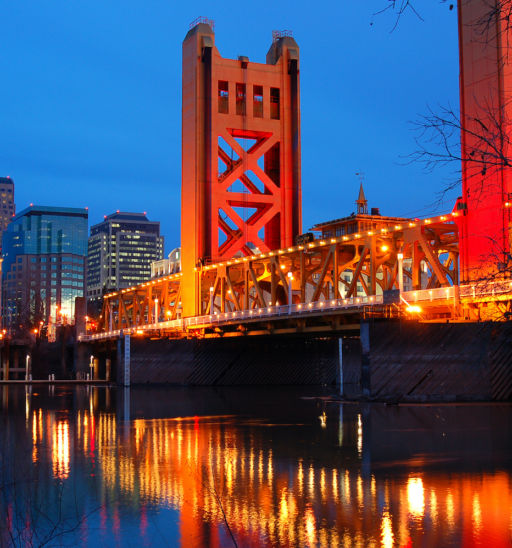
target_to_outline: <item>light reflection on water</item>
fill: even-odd
[[[2,495],[0,502],[0,545],[20,544],[67,530],[65,542],[86,545],[109,545],[234,546],[234,538],[239,546],[413,546],[510,545],[512,496],[510,427],[512,406],[454,406],[388,408],[376,405],[341,405],[321,399],[301,399],[299,394],[290,391],[259,394],[255,390],[235,395],[231,391],[160,390],[131,391],[129,408],[122,392],[104,388],[63,390],[48,395],[15,388],[0,399],[0,464]],[[289,405],[280,405],[284,396]]]

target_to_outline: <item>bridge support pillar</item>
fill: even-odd
[[[19,350],[17,347],[14,351],[13,368],[16,370],[20,369],[19,368]]]
[[[9,364],[10,359],[9,354],[9,347],[5,345],[2,349],[2,357],[3,375],[3,379],[5,380],[9,380],[9,370],[10,362]]]
[[[363,397],[368,398],[371,394],[371,373],[370,350],[370,326],[368,321],[361,321],[360,330],[361,358],[361,388]]]
[[[343,398],[344,392],[344,387],[343,364],[343,338],[340,337],[338,340],[338,366],[339,376],[338,380],[339,384],[339,393]]]
[[[512,397],[512,346],[509,341],[512,337],[512,327],[508,322],[494,323],[455,323],[437,324],[390,320],[382,321],[361,322],[360,338],[346,338],[343,342],[343,358],[344,398],[396,402],[403,401],[463,401],[486,400],[506,401]]]
[[[131,383],[131,341],[129,335],[124,335],[119,338],[117,342],[117,383],[128,388]]]

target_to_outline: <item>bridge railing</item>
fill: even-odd
[[[481,280],[483,281],[477,281],[471,284],[461,285],[460,288],[460,298],[471,298],[475,299],[481,297],[498,296],[512,293],[512,281],[499,280],[497,281]]]
[[[402,297],[406,302],[411,303],[430,301],[450,300],[456,297],[456,289],[453,288],[459,286],[450,286],[441,288],[407,291],[402,293]]]
[[[186,327],[200,325],[226,323],[238,320],[244,320],[248,321],[266,317],[270,317],[296,315],[302,315],[321,311],[325,312],[347,308],[356,308],[369,305],[382,304],[383,300],[382,296],[364,296],[354,298],[325,300],[306,303],[301,303],[289,305],[270,306],[263,308],[259,308],[214,314],[188,318],[184,320]]]
[[[402,292],[403,299],[409,303],[413,303],[429,301],[434,301],[466,299],[475,299],[489,297],[496,297],[508,295],[512,294],[512,281],[502,280],[495,281],[489,280],[483,280],[468,284],[439,288]]]
[[[155,330],[174,330],[178,332],[183,331],[190,327],[225,324],[235,321],[256,321],[263,318],[272,318],[290,316],[300,316],[343,309],[358,308],[365,306],[383,304],[383,296],[362,296],[345,299],[335,299],[285,305],[270,306],[263,308],[257,308],[248,310],[232,311],[168,321],[162,321],[142,326],[80,336],[79,341],[92,341],[118,337],[122,335],[136,335]]]

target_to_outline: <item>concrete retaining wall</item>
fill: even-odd
[[[218,385],[232,386],[237,385],[328,385],[339,383],[339,365],[338,338],[309,338],[285,336],[243,337],[219,339],[191,340],[131,340],[131,384],[164,383],[213,386]],[[122,367],[117,366],[117,381],[122,382]]]
[[[344,389],[347,397],[387,401],[409,401],[506,400],[512,399],[512,325],[508,323],[446,324],[421,324],[413,322],[388,322],[373,322],[361,327],[361,346],[352,343],[344,349],[344,379],[352,380]]]
[[[424,324],[388,320],[363,323],[360,337],[343,338],[343,395],[348,399],[361,399],[391,402],[412,401],[467,401],[486,400],[505,401],[512,400],[512,323],[446,324]],[[130,352],[130,384],[165,384],[209,386],[272,385],[321,385],[334,386],[339,384],[339,340],[337,336],[309,337],[291,336],[276,336],[220,338],[198,340],[143,340],[132,337]],[[122,385],[124,378],[122,344],[102,347],[84,344],[76,354],[75,367],[77,371],[88,371],[89,353],[99,358],[98,378],[104,379],[106,358],[112,359],[112,378]],[[337,386],[332,394],[340,394]]]

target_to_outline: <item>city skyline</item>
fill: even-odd
[[[0,58],[0,68],[10,84],[1,90],[2,102],[11,107],[3,112],[4,129],[0,149],[0,171],[16,180],[17,203],[23,208],[31,202],[48,205],[55,201],[70,207],[89,207],[91,226],[112,211],[144,211],[161,222],[167,253],[180,243],[181,135],[181,44],[191,21],[201,13],[215,19],[216,46],[225,58],[245,54],[252,60],[263,63],[274,29],[291,29],[301,51],[301,104],[303,231],[320,222],[351,213],[360,182],[355,172],[365,172],[364,184],[370,207],[379,207],[384,215],[422,216],[436,211],[433,204],[455,167],[427,175],[418,164],[408,164],[404,157],[416,149],[409,122],[427,109],[427,105],[449,104],[458,109],[458,59],[456,15],[444,3],[419,8],[424,21],[409,13],[391,33],[395,20],[390,14],[374,15],[383,4],[375,0],[363,7],[333,5],[311,13],[307,4],[262,5],[258,14],[247,21],[229,2],[212,10],[209,4],[199,2],[192,11],[158,2],[148,7],[121,4],[75,3],[72,7],[62,2],[42,7],[21,3],[3,8],[6,24],[5,55]],[[437,211],[450,211],[456,191]]]

